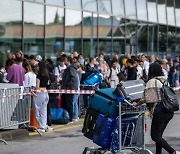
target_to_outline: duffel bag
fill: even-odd
[[[50,108],[50,111],[53,125],[54,124],[66,124],[69,122],[70,116],[69,118],[69,113],[65,110],[62,108],[57,109],[59,108]]]

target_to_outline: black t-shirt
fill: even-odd
[[[40,81],[40,83],[39,87],[43,87],[43,88],[47,87],[49,79],[48,77],[45,77],[39,74],[37,75],[37,79],[41,80]]]
[[[136,80],[137,76],[137,71],[136,67],[128,67],[128,75],[127,80]]]

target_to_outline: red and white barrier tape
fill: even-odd
[[[35,95],[37,94],[33,92],[45,92],[57,94],[93,94],[96,92],[93,90],[62,90],[56,89],[58,90],[37,90],[27,93],[16,94],[10,95],[4,95],[0,96],[0,98],[14,97],[18,96],[31,95]],[[174,87],[173,89],[176,91],[180,90],[180,87]]]
[[[35,92],[46,92],[51,93],[66,94],[92,94],[96,92],[93,90],[35,90]]]

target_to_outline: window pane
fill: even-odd
[[[176,14],[176,25],[179,26],[180,26],[180,1],[179,0],[175,0],[175,4],[176,4],[175,8]]]
[[[124,14],[124,4],[123,0],[112,0],[112,1],[113,15],[122,17],[126,16]]]
[[[112,29],[113,33],[112,35],[113,37],[113,54],[112,52],[113,56],[116,52],[117,53],[121,55],[124,55],[125,53],[125,19],[121,18],[116,18],[118,17],[114,18],[113,19],[113,31]]]
[[[46,0],[46,3],[49,4],[56,4],[57,5],[64,6],[64,1],[62,0]]]
[[[138,22],[137,30],[138,42],[138,46],[137,53],[147,53],[148,51],[147,47],[148,45],[147,46],[148,38],[148,24],[144,22]]]
[[[175,57],[175,53],[176,41],[176,32],[175,27],[169,26],[168,29],[167,36],[168,40],[168,44],[167,51],[168,55],[166,56],[174,58]]]
[[[177,39],[176,46],[176,55],[180,55],[180,28],[177,28],[177,32],[176,41]]]
[[[84,10],[86,10],[90,11],[97,12],[97,5],[96,0],[82,0],[82,5],[84,6],[82,6]]]
[[[158,20],[159,18],[159,23],[163,24],[167,24],[166,15],[166,4],[165,0],[158,0],[158,18],[159,16]]]
[[[65,0],[65,3],[67,7],[72,8],[81,9],[81,0]]]
[[[51,57],[54,61],[56,59],[56,55],[58,51],[63,50],[63,46],[64,28],[64,9],[62,8],[53,7],[47,6],[46,9],[46,57],[49,58]]]
[[[162,57],[164,55],[166,55],[167,47],[167,27],[163,25],[159,25],[158,37],[159,39],[159,56]]]
[[[66,15],[65,24],[66,28],[65,32],[66,37],[65,48],[66,52],[70,53],[74,51],[74,50],[78,50],[76,51],[81,52],[81,25],[82,21],[81,16],[81,11],[78,11],[66,9]]]
[[[35,0],[36,2],[40,2],[44,3],[44,0]]]
[[[112,14],[111,8],[111,4],[110,0],[98,0],[98,9],[99,13],[107,13]]]
[[[149,25],[148,23],[148,51],[151,53],[157,53],[158,49],[157,51],[157,42],[158,34],[157,36],[158,32],[158,28],[157,24],[150,23]]]
[[[136,50],[137,46],[137,22],[132,20],[128,20],[127,18],[126,23],[126,52],[133,54],[133,55],[136,54],[137,48]]]
[[[22,43],[21,45],[22,39],[22,2],[18,1],[7,0],[5,1],[0,1],[0,15],[1,13],[0,20],[0,63],[3,64],[5,63],[6,57],[6,53],[11,51],[12,52],[16,52],[17,49],[21,49],[22,47]],[[10,10],[12,11],[9,11]]]
[[[139,20],[142,20],[147,21],[147,8],[146,10],[147,6],[146,8],[146,1],[148,0],[136,0],[137,6],[137,16]]]
[[[156,4],[156,0],[147,0],[148,2],[148,18],[150,22],[157,22],[157,13]]]
[[[125,5],[126,17],[129,19],[136,19],[136,7],[135,0],[125,0],[124,3],[125,1]]]
[[[167,13],[168,25],[175,25],[175,17],[174,14],[175,16],[174,11],[174,1],[172,0],[167,0]]]
[[[24,47],[25,53],[29,55],[34,54],[39,54],[43,55],[44,53],[44,6],[42,5],[30,3],[25,3],[24,6]]]
[[[106,54],[112,55],[111,54],[111,46],[112,30],[112,26],[111,28],[112,22],[112,18],[109,16],[99,15],[99,20],[97,21],[99,21],[98,25],[99,25],[98,29],[99,43],[99,49],[100,53],[101,51],[105,53]]]
[[[97,15],[95,14],[90,13],[86,12],[83,12],[83,53],[86,58],[89,57],[94,57],[97,52]]]

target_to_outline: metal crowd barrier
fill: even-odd
[[[28,87],[19,87],[15,88],[6,88],[0,89],[0,129],[4,129],[16,126],[20,126],[30,122],[30,115],[31,101],[30,88]],[[8,143],[4,141],[6,140],[0,139],[0,141],[4,142],[6,144]]]

